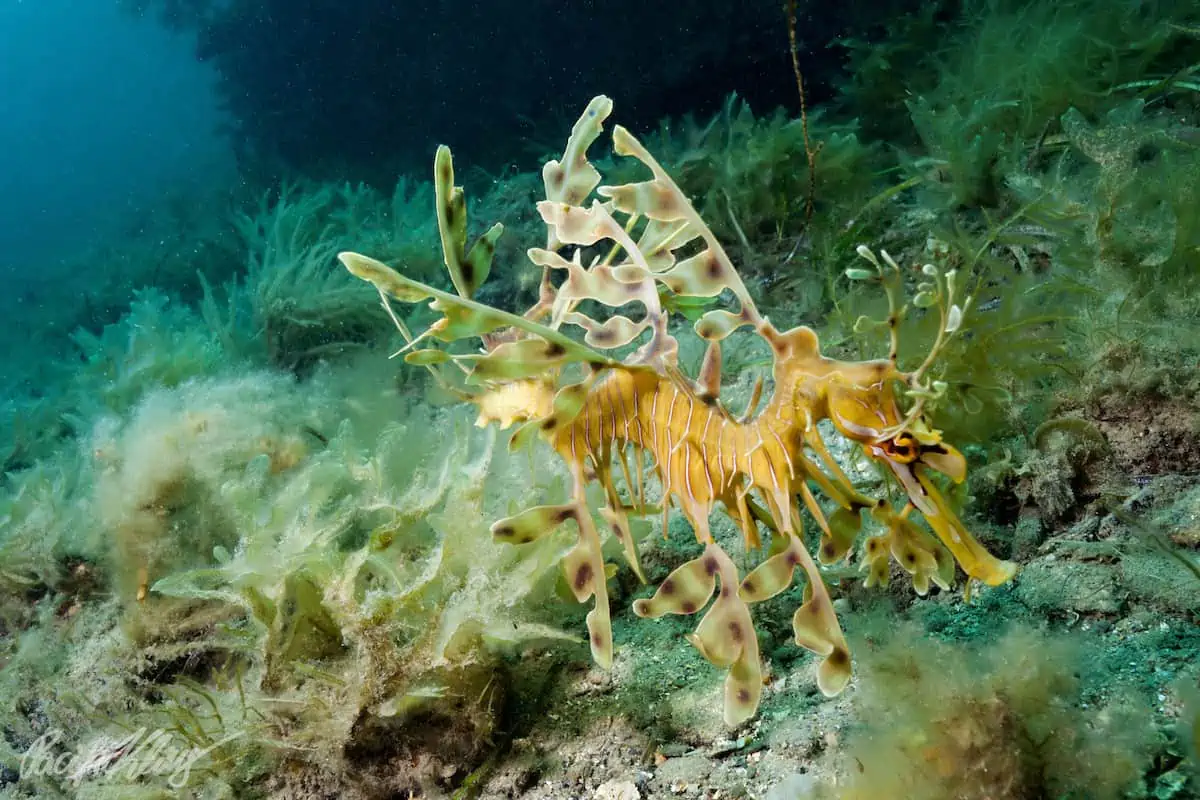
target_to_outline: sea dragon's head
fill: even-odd
[[[906,376],[886,362],[877,362],[880,376],[871,382],[832,381],[828,391],[828,417],[840,433],[861,445],[869,458],[886,466],[902,486],[912,506],[920,512],[941,541],[951,552],[967,574],[989,585],[1005,584],[1016,572],[1014,563],[995,558],[974,538],[951,508],[931,476],[931,472],[941,473],[956,484],[966,479],[966,460],[960,451],[943,441],[942,433],[931,425],[923,413],[903,414],[894,387]]]

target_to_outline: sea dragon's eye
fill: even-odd
[[[912,434],[902,432],[892,439],[883,443],[882,447],[889,458],[899,463],[906,464],[914,462],[920,456],[920,445]]]

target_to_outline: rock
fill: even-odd
[[[793,774],[786,777],[768,791],[763,800],[802,800],[814,796],[820,783],[812,776],[804,774]]]
[[[1164,611],[1191,614],[1200,612],[1200,592],[1196,592],[1196,580],[1194,575],[1176,559],[1155,551],[1128,552],[1122,558],[1120,569],[1125,584],[1133,596]]]
[[[677,758],[669,758],[657,767],[656,778],[661,782],[669,785],[675,783],[693,785],[701,785],[707,781],[712,771],[712,762],[703,755],[688,755]]]
[[[1032,557],[1043,542],[1046,534],[1045,527],[1040,518],[1032,515],[1025,515],[1017,523],[1014,535],[1014,556],[1019,560],[1027,560]]]
[[[1057,558],[1048,558],[1031,563],[1021,571],[1017,591],[1018,598],[1032,609],[1043,611],[1072,611],[1080,614],[1117,613],[1124,604],[1123,593],[1118,590],[1117,568],[1110,564],[1091,562],[1085,563]]]
[[[641,800],[642,795],[636,784],[630,780],[617,780],[613,779],[605,782],[598,787],[593,796],[594,800]]]

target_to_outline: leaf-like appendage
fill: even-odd
[[[544,165],[542,174],[547,200],[574,206],[582,204],[600,182],[600,173],[587,161],[587,151],[603,131],[603,124],[613,109],[612,99],[602,95],[593,98],[573,127],[561,160],[551,160]],[[554,249],[555,245],[552,238],[547,249]]]
[[[694,297],[716,297],[729,286],[723,276],[724,267],[713,255],[710,251],[706,250],[697,255],[682,261],[673,267],[659,274],[659,279],[672,291],[678,294]]]
[[[440,145],[435,156],[435,198],[436,214],[445,265],[457,292],[464,298],[471,298],[489,274],[497,240],[503,232],[503,224],[496,223],[467,251],[466,245],[467,225],[467,212],[465,196],[462,187],[455,186],[452,153],[446,145]]]
[[[614,315],[601,324],[582,314],[572,312],[563,316],[564,322],[575,324],[585,330],[584,341],[590,346],[602,349],[610,349],[624,346],[628,344],[649,327],[648,319],[637,322],[623,315]]]
[[[401,302],[412,303],[420,302],[433,296],[423,284],[406,278],[388,266],[374,259],[352,252],[343,252],[338,254],[338,258],[353,275],[374,285],[385,294]]]
[[[627,562],[634,571],[640,581],[646,583],[646,578],[641,566],[638,548],[627,516],[621,511],[608,507],[602,507],[599,511],[600,515],[610,527],[611,532],[621,542]]]
[[[879,535],[867,539],[863,546],[863,564],[861,568],[867,570],[867,576],[864,582],[866,588],[880,587],[886,588],[890,580],[888,535]]]
[[[430,366],[445,363],[452,359],[450,354],[443,350],[433,349],[422,349],[409,352],[404,356],[405,363],[417,366]]]
[[[717,309],[705,313],[695,324],[694,328],[698,336],[706,340],[713,341],[722,340],[743,325],[747,324],[747,320],[741,315],[733,313],[723,309]]]
[[[510,450],[517,450],[522,448],[535,439],[536,435],[540,429],[541,420],[529,420],[520,426],[512,435],[508,443]]]
[[[841,635],[830,605],[827,593],[822,593],[811,597],[793,613],[793,631],[796,644],[819,655],[824,656],[832,652],[836,641]]]
[[[443,318],[431,327],[432,335],[446,342],[474,336],[506,326],[531,334],[563,348],[565,360],[609,366],[615,363],[598,352],[546,326],[505,311],[499,310],[470,299],[439,290],[404,276],[374,259],[352,252],[339,253],[339,259],[353,274],[372,283],[387,295],[403,302],[417,302],[427,299],[434,300],[429,306],[443,314]]]
[[[834,696],[843,689],[850,676],[850,659],[847,647],[827,592],[821,591],[812,594],[807,601],[793,614],[793,630],[796,644],[824,658],[818,670],[818,688],[827,696]]]
[[[557,203],[548,200],[537,203],[537,209],[544,222],[555,230],[555,235],[562,243],[586,246],[592,245],[606,238],[611,238],[621,228],[598,200],[588,208]]]
[[[467,382],[476,384],[491,381],[510,381],[542,375],[567,363],[568,357],[566,349],[556,342],[550,342],[540,339],[523,339],[513,342],[506,342],[497,346],[484,356],[478,356]]]
[[[496,541],[519,545],[535,541],[555,531],[559,526],[575,517],[575,506],[571,504],[537,506],[526,510],[514,516],[498,521],[491,526],[491,533]]]
[[[580,528],[580,541],[563,559],[563,569],[569,587],[576,600],[582,603],[595,594],[595,605],[586,618],[592,655],[597,664],[607,669],[612,665],[613,642],[606,585],[607,573],[600,550],[599,539],[589,516],[585,519],[576,515]],[[583,514],[588,513],[585,507]]]
[[[553,415],[556,425],[562,426],[568,424],[574,420],[581,411],[586,402],[588,394],[597,377],[597,373],[593,373],[579,383],[564,385],[555,395],[553,402]]]
[[[617,209],[630,214],[641,214],[660,222],[678,222],[686,218],[679,201],[679,196],[669,187],[656,180],[603,187],[602,195],[611,199]]]
[[[819,549],[819,558],[822,564],[832,564],[843,558],[848,554],[862,527],[861,511],[857,509],[853,510],[842,508],[835,511],[828,519],[828,533],[823,532]]]
[[[470,290],[472,295],[487,279],[495,253],[497,242],[504,231],[503,223],[496,222],[486,232],[479,237],[466,255],[462,265],[463,280]]]
[[[716,545],[710,545],[705,554],[678,567],[663,580],[653,597],[634,601],[633,610],[639,617],[656,618],[668,614],[693,614],[705,606],[714,592],[719,563],[711,548]]]
[[[469,338],[479,337],[506,327],[507,319],[486,307],[477,308],[456,303],[449,303],[439,299],[430,303],[430,308],[445,315],[430,327],[430,333],[436,338],[447,343]]]
[[[734,728],[749,720],[756,713],[761,697],[763,686],[763,676],[758,647],[756,643],[753,648],[746,648],[738,659],[732,664],[724,685],[724,721],[727,726]]]
[[[694,631],[687,638],[714,665],[723,668],[729,667],[743,652],[748,638],[756,635],[745,603],[733,592],[720,594]]]
[[[742,580],[738,594],[748,603],[759,602],[771,598],[788,588],[792,584],[795,568],[801,563],[797,549],[805,546],[795,535],[787,534],[788,544],[782,551],[765,560]]]

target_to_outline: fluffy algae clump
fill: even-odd
[[[498,226],[466,250],[466,205],[445,146],[435,160],[437,217],[455,294],[416,281],[367,256],[346,252],[339,256],[351,273],[375,285],[391,318],[406,339],[406,361],[428,368],[443,388],[480,409],[480,421],[519,424],[509,443],[516,449],[541,436],[565,463],[572,483],[568,501],[532,507],[492,524],[496,540],[526,547],[573,522],[577,541],[562,561],[566,582],[578,602],[593,601],[586,621],[594,661],[611,666],[614,649],[602,531],[611,531],[639,579],[644,576],[630,518],[662,513],[676,505],[694,530],[702,552],[666,576],[653,596],[635,601],[634,613],[645,617],[706,612],[689,639],[711,663],[726,670],[724,722],[737,726],[757,712],[764,674],[750,606],[788,590],[799,567],[805,580],[803,601],[792,617],[795,643],[820,657],[817,682],[825,695],[839,694],[851,677],[851,656],[818,562],[829,564],[851,559],[859,532],[871,527],[861,562],[871,584],[885,582],[893,558],[923,595],[933,583],[948,589],[958,563],[970,578],[995,586],[1013,577],[1015,566],[988,553],[964,526],[942,494],[938,475],[958,484],[966,478],[966,459],[928,422],[926,403],[943,397],[946,387],[930,378],[930,367],[959,332],[970,305],[957,291],[954,273],[926,264],[914,303],[940,318],[938,333],[920,367],[908,372],[898,367],[898,326],[906,310],[901,269],[889,255],[858,248],[871,269],[851,270],[851,278],[878,280],[888,293],[891,346],[887,359],[845,362],[822,355],[816,332],[805,326],[780,331],[760,312],[727,253],[668,173],[629,131],[617,125],[613,133],[614,152],[640,163],[649,179],[608,187],[586,155],[612,110],[611,99],[596,96],[575,124],[561,160],[549,161],[542,170],[546,196],[536,207],[547,228],[547,246],[529,249],[528,258],[543,270],[538,302],[520,316],[472,299],[490,269]],[[722,340],[746,325],[767,344],[773,357],[773,395],[760,411],[761,384],[748,407],[736,413],[720,401]],[[830,453],[823,422],[855,444],[898,484],[904,506],[860,492]],[[678,366],[679,343],[667,326],[676,298],[732,305],[713,308],[697,318],[695,331],[708,347],[698,375],[688,377]],[[719,504],[740,529],[746,550],[763,548],[763,530],[770,538],[765,556],[747,574],[710,528],[710,514]],[[439,318],[415,336],[390,304],[427,302]],[[816,559],[802,539],[800,507],[814,518],[822,536]],[[604,490],[599,526],[588,502],[588,487],[595,482]],[[466,353],[426,343],[477,340],[483,348]],[[657,503],[646,486],[653,477],[662,488]],[[642,306],[639,316],[625,315],[630,304]],[[581,328],[582,342],[563,332]]]

